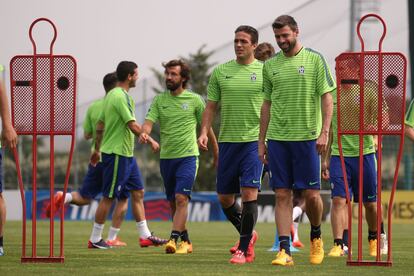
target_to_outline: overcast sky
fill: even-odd
[[[2,22],[1,34],[0,63],[8,66],[11,58],[18,54],[32,54],[32,47],[28,38],[28,29],[32,21],[39,17],[47,17],[54,21],[59,31],[54,52],[58,54],[71,54],[78,60],[79,90],[78,103],[82,105],[103,95],[101,80],[104,74],[114,70],[120,60],[133,60],[139,64],[141,79],[151,77],[150,67],[160,68],[161,62],[194,52],[205,43],[208,50],[221,48],[214,57],[219,62],[224,62],[234,56],[231,43],[226,47],[219,47],[232,41],[235,29],[238,25],[247,24],[255,27],[268,26],[260,29],[260,41],[269,41],[275,44],[269,23],[277,16],[294,10],[300,27],[300,36],[304,41],[305,46],[321,51],[332,66],[336,55],[349,48],[349,0],[321,0],[317,1],[295,0],[286,1],[266,0],[210,0],[206,1],[190,0],[178,0],[174,1],[156,0],[147,1],[135,0],[29,0],[3,0],[0,15]],[[389,33],[384,44],[386,50],[399,51],[408,54],[407,0],[382,0],[378,11],[387,22]],[[50,40],[50,28],[41,24],[35,31],[39,52],[47,52]]]

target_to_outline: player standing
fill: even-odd
[[[320,159],[318,155],[326,150],[332,114],[332,97],[330,92],[335,89],[335,84],[328,67],[322,55],[313,50],[303,47],[298,39],[299,29],[295,19],[288,15],[283,15],[276,18],[272,25],[277,44],[282,49],[274,57],[265,62],[263,72],[263,81],[264,99],[261,112],[259,147],[259,156],[264,163],[268,163],[271,174],[270,183],[275,192],[275,216],[277,228],[279,234],[280,250],[272,264],[277,265],[294,265],[290,252],[289,230],[292,223],[292,190],[303,190],[306,203],[306,212],[311,224],[311,234],[310,263],[315,264],[320,264],[324,257],[324,253],[320,227],[322,218],[323,204],[320,195]],[[266,136],[268,140],[266,148],[265,142]]]
[[[203,115],[201,133],[198,140],[201,147],[206,147],[208,139],[207,134],[211,126],[219,101],[221,105],[221,117],[219,141],[219,157],[217,177],[217,191],[219,200],[226,216],[240,234],[239,244],[230,261],[231,263],[240,264],[253,261],[255,257],[254,250],[254,245],[257,239],[257,234],[254,228],[258,216],[257,203],[258,190],[261,184],[262,165],[258,157],[258,147],[257,143],[259,130],[260,107],[262,102],[262,73],[263,63],[258,61],[254,57],[254,51],[258,42],[258,33],[256,29],[250,26],[242,25],[235,30],[234,47],[236,59],[217,66],[211,75],[208,86],[208,102]],[[242,208],[236,201],[235,196],[241,192]]]

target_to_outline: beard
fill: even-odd
[[[177,83],[166,81],[166,86],[168,90],[173,91],[177,90],[181,85],[181,83]]]
[[[278,43],[278,45],[283,52],[286,53],[290,52],[295,46],[296,44],[296,39],[295,39],[291,41],[286,41],[285,43],[281,44]],[[282,46],[287,45],[284,47]]]

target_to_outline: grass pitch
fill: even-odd
[[[266,275],[272,273],[287,273],[299,275],[392,275],[414,275],[414,257],[411,253],[414,243],[413,237],[414,225],[393,225],[393,267],[350,267],[345,264],[346,258],[333,258],[327,256],[333,242],[329,224],[323,224],[322,230],[325,247],[325,259],[321,265],[311,265],[308,260],[309,250],[309,224],[300,225],[300,237],[306,248],[293,255],[295,265],[291,267],[280,267],[271,265],[271,260],[275,257],[275,252],[268,252],[274,241],[275,224],[259,223],[256,228],[259,234],[259,239],[256,246],[256,259],[254,263],[238,266],[227,263],[230,258],[229,249],[237,239],[237,233],[228,222],[189,223],[188,227],[194,250],[193,254],[183,255],[166,255],[163,247],[140,248],[137,241],[138,237],[134,222],[125,222],[120,233],[122,240],[128,243],[127,247],[108,250],[93,250],[87,249],[87,243],[93,222],[65,222],[65,264],[24,264],[20,263],[21,249],[21,222],[7,222],[4,240],[6,256],[0,257],[0,275],[46,275],[50,274],[69,275],[180,275],[242,275],[249,274]],[[48,255],[49,222],[38,222],[38,254]],[[149,222],[150,229],[160,236],[169,237],[171,222]],[[103,237],[106,237],[109,223],[107,222]],[[366,237],[364,237],[365,256],[367,246]],[[30,246],[26,252],[31,253]]]

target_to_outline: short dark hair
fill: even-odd
[[[134,74],[134,70],[138,67],[136,63],[131,61],[121,61],[118,65],[116,71],[116,73],[118,80],[122,82],[126,80],[127,79],[129,75],[133,75]]]
[[[294,31],[296,31],[298,29],[298,25],[294,18],[292,16],[288,15],[281,15],[275,19],[272,25],[272,28],[275,29],[280,29],[284,27],[284,26],[288,26]]]
[[[106,93],[113,89],[116,85],[118,80],[117,76],[115,72],[113,72],[105,75],[103,79],[103,85],[106,92]]]
[[[235,31],[235,33],[240,32],[244,32],[250,35],[252,44],[257,44],[259,39],[259,35],[257,30],[253,27],[246,25],[242,25],[238,27],[237,27]]]
[[[255,58],[263,62],[270,58],[275,54],[275,50],[273,46],[269,43],[268,42],[259,43],[255,50],[254,53]]]
[[[173,59],[175,60],[170,60],[170,61],[166,63],[162,63],[162,66],[166,69],[164,70],[165,74],[167,72],[167,68],[178,66],[180,66],[180,76],[186,80],[184,81],[183,82],[183,88],[186,88],[187,83],[190,79],[190,68],[188,64],[184,61],[181,59]]]

